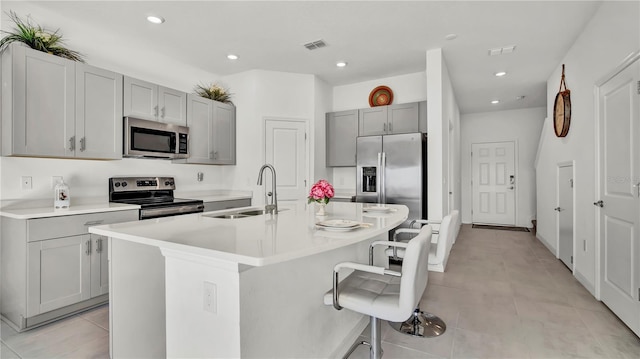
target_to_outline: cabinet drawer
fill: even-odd
[[[27,221],[27,242],[84,234],[88,233],[88,227],[98,225],[138,220],[138,210],[129,210],[125,211],[106,212],[88,214],[32,219]]]

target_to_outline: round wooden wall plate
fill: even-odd
[[[382,106],[391,104],[393,100],[393,92],[389,87],[385,86],[378,86],[372,90],[369,96],[369,103],[371,107]]]

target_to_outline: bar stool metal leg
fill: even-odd
[[[370,317],[371,339],[370,338],[371,343],[364,341],[357,342],[353,344],[343,358],[346,359],[356,350],[359,345],[366,345],[370,347],[370,359],[381,359],[383,352],[381,345],[382,334],[381,331],[381,320],[374,317]]]
[[[442,334],[446,331],[446,324],[442,319],[430,313],[421,311],[418,307],[409,319],[404,322],[390,322],[391,327],[397,331],[412,336],[429,338],[432,337],[436,337]]]

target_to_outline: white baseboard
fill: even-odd
[[[574,276],[580,283],[586,289],[595,297],[595,286],[588,281],[579,271],[575,270],[574,272]]]
[[[537,232],[536,234],[536,238],[554,255],[557,259],[556,250],[545,238],[541,236],[539,232]]]

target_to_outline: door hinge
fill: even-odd
[[[306,141],[307,139],[307,133],[305,131],[304,137]]]
[[[640,81],[638,81],[637,84],[637,93],[640,94]]]
[[[638,288],[638,299],[640,302],[640,288]]]
[[[573,256],[571,256],[571,264],[573,264]]]

